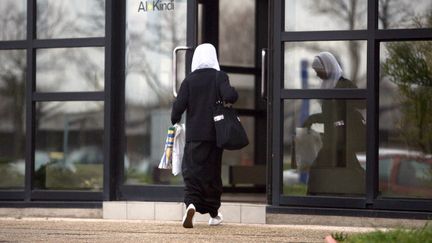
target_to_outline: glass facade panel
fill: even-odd
[[[379,29],[397,29],[420,28],[432,28],[432,4],[430,1],[418,0],[379,0]]]
[[[42,39],[65,38],[101,37],[105,37],[105,0],[76,0],[72,1],[60,0],[37,0],[37,38]]]
[[[222,164],[222,181],[224,186],[246,186],[252,186],[252,184],[245,183],[249,181],[254,181],[254,178],[249,178],[256,175],[251,174],[249,175],[244,173],[245,169],[250,168],[255,165],[256,165],[254,152],[255,150],[254,146],[255,142],[255,121],[253,117],[240,116],[240,119],[243,126],[244,127],[249,139],[249,145],[242,149],[233,151],[225,150],[223,151]],[[235,172],[240,171],[240,174]],[[264,185],[265,183],[265,176],[264,178]],[[264,169],[265,172],[265,166]]]
[[[381,42],[381,61],[379,95],[379,163],[380,176],[379,181],[379,191],[383,197],[399,197],[432,198],[432,41],[409,41],[405,42]]]
[[[232,74],[228,73],[228,74],[230,81],[231,86],[235,88],[239,95],[239,99],[237,101],[234,105],[235,108],[240,109],[254,109],[255,105],[255,76],[253,75],[237,74]]]
[[[84,190],[101,191],[103,187],[103,149],[104,119],[104,106],[103,102],[38,102],[36,105],[35,148],[34,187],[38,189],[69,190]]]
[[[255,24],[255,1],[251,0],[243,1],[219,0],[219,60],[221,65],[232,66],[242,66],[255,67]]]
[[[160,5],[154,6],[152,1],[147,2],[135,0],[128,0],[126,16],[126,73],[125,102],[126,106],[125,123],[126,145],[125,164],[125,184],[182,184],[183,180],[180,175],[174,177],[168,170],[159,170],[157,167],[162,156],[167,130],[171,124],[170,119],[171,106],[173,101],[171,73],[172,59],[172,52],[176,46],[186,46],[186,14],[187,0],[165,1],[160,1]],[[176,63],[183,74],[184,61]],[[179,75],[178,80],[183,79]]]
[[[26,133],[25,129],[26,119],[25,93],[26,81],[26,50],[0,50],[0,118],[1,116],[0,128],[0,189],[9,188],[24,188],[25,164],[25,155]]]
[[[366,143],[366,100],[337,100],[333,99],[319,100],[304,100],[285,100],[284,107],[283,166],[283,194],[288,195],[322,195],[345,196],[362,196],[365,192],[365,171],[366,163],[365,159]]]
[[[27,18],[26,14],[27,14],[27,0],[2,0],[0,6],[0,41],[17,40],[21,40],[26,38]]]
[[[338,0],[334,1],[322,0],[285,0],[285,31],[314,31],[337,30],[353,30],[366,29],[367,25],[367,0],[360,0],[356,1],[346,0]]]
[[[84,47],[86,48],[38,49],[36,53],[36,90],[39,92],[63,92],[86,91],[104,91],[104,47]]]
[[[330,76],[324,79],[318,78],[316,71],[311,67],[316,56],[322,52],[330,52],[336,59],[342,70],[342,77],[351,80],[356,87],[361,88],[366,88],[366,41],[327,41],[323,42],[285,42],[284,67],[284,87],[287,89],[329,89],[342,87],[336,84],[333,79],[333,72],[327,70],[328,66],[324,65]]]

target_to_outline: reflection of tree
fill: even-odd
[[[9,122],[12,127],[13,137],[13,154],[14,158],[19,158],[24,155],[25,135],[24,137],[25,97],[26,63],[26,56],[25,51],[19,50],[13,50],[11,51],[0,51],[0,97],[2,97],[2,104],[0,104],[0,116],[4,118],[12,118]]]
[[[26,63],[26,52],[22,50],[10,50],[0,51],[0,96],[2,101],[0,105],[0,116],[5,119],[4,123],[12,125],[11,131],[13,135],[13,152],[11,152],[14,158],[20,158],[24,155],[25,135],[24,137],[25,97]],[[0,18],[0,25],[2,29],[0,32],[0,40],[15,40],[25,38],[26,34],[26,16],[25,11],[20,12],[20,7],[15,3],[8,0],[3,8],[8,11],[2,11]]]
[[[414,14],[409,5],[403,0],[379,0],[379,22],[382,26],[383,29],[387,29],[392,27],[392,24],[401,24],[401,22],[405,22],[414,16]]]
[[[51,39],[63,34],[75,28],[75,24],[73,19],[71,18],[68,10],[66,6],[61,2],[54,4],[50,1],[37,1],[37,28],[38,38]]]
[[[145,25],[145,28],[137,28],[133,21],[128,24],[134,27],[127,30],[127,66],[126,75],[134,73],[138,74],[143,77],[152,92],[145,92],[149,94],[152,93],[157,97],[157,104],[163,107],[170,104],[170,87],[167,87],[161,80],[160,65],[155,58],[161,58],[170,60],[172,55],[172,50],[177,46],[184,45],[185,33],[185,29],[180,27],[185,25],[179,21],[185,21],[185,15],[180,6],[176,5],[176,10],[174,11],[155,13],[149,12],[140,14],[147,14],[146,22],[141,24]],[[136,11],[132,5],[132,11]]]
[[[255,31],[255,19],[250,16],[255,16],[255,1],[220,1],[220,9],[224,10],[224,14],[220,16],[220,22],[221,30],[219,33],[219,47],[220,61],[236,66],[254,66],[255,44],[254,37]]]
[[[402,109],[403,117],[399,125],[401,134],[407,144],[418,148],[427,153],[432,153],[432,58],[432,41],[417,41],[415,42],[401,42],[387,43],[386,48],[388,52],[388,57],[383,64],[383,73],[389,77],[391,81],[397,85],[402,96]],[[428,26],[432,26],[432,11],[428,18]]]
[[[367,27],[366,26],[366,20],[365,16],[367,13],[367,7],[365,3],[367,1],[359,0],[335,0],[333,1],[313,1],[313,6],[311,6],[311,9],[318,14],[321,14],[327,16],[332,19],[348,25],[347,30],[353,30]],[[360,78],[359,75],[359,69],[361,58],[360,51],[362,50],[360,47],[361,42],[354,41],[350,41],[348,44],[348,50],[350,55],[348,58],[351,62],[350,61],[351,67],[351,75],[350,77],[353,81],[358,82]],[[340,53],[336,52],[332,52],[338,57]]]

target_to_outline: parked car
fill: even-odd
[[[421,152],[396,149],[379,149],[379,189],[382,195],[382,196],[397,197],[413,197],[432,198],[432,156],[421,153]]]

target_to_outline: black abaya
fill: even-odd
[[[221,204],[220,200],[222,192],[221,167],[222,149],[218,148],[214,142],[186,142],[182,164],[182,170],[185,187],[185,194],[184,201],[187,207],[192,203],[195,207],[197,212],[202,214],[209,213],[212,217],[216,217],[218,214],[218,210]]]

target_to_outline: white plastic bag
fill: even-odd
[[[313,129],[303,128],[296,128],[295,144],[296,148],[296,160],[299,167],[311,165],[315,160],[319,152],[323,145],[320,134]]]
[[[172,174],[175,176],[181,172],[182,162],[184,152],[185,142],[185,133],[186,131],[185,124],[176,124],[174,125],[175,129],[175,132],[173,149],[172,166]]]

